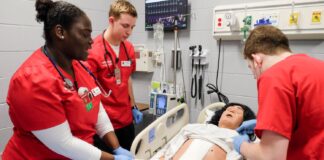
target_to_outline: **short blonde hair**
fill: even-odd
[[[253,59],[252,54],[258,53],[262,53],[268,55],[273,55],[279,52],[283,51],[287,51],[291,52],[290,48],[289,47],[289,43],[288,39],[284,33],[283,33],[277,28],[273,26],[260,26],[256,28],[250,33],[250,34],[245,44],[244,53],[244,58],[252,60]]]
[[[137,12],[135,8],[129,1],[125,0],[117,0],[110,5],[109,16],[110,17],[112,16],[118,19],[119,17],[120,19],[120,15],[124,13],[127,14],[128,14],[134,17],[137,17]]]

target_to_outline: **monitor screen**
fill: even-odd
[[[156,100],[157,104],[157,108],[160,109],[166,109],[167,105],[167,95],[157,95]]]
[[[159,2],[168,1],[166,0],[146,0],[145,3],[152,3]]]
[[[175,18],[177,21],[177,28],[180,29],[186,29],[187,27],[187,22],[188,16],[187,18],[188,10],[188,0],[146,0],[145,3],[145,30],[153,30],[153,24],[157,23],[159,21],[163,23],[164,25],[164,30],[167,31],[171,31],[174,29],[175,25]]]

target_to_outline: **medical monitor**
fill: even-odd
[[[164,114],[167,110],[168,98],[168,96],[163,94],[157,94],[156,99],[156,115],[160,115]]]
[[[187,27],[188,15],[188,0],[146,0],[145,3],[145,30],[153,30],[153,24],[157,23],[159,21],[163,23],[164,25],[164,30],[166,31],[170,31],[174,30],[175,24],[175,18],[177,21],[177,29],[186,29]]]

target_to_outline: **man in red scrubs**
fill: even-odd
[[[324,159],[324,113],[324,73],[324,62],[320,60],[310,57],[304,54],[292,54],[289,45],[287,37],[278,29],[272,26],[260,26],[252,31],[245,45],[244,56],[248,61],[249,67],[257,79],[259,106],[256,127],[251,121],[243,123],[239,131],[243,133],[255,127],[256,134],[261,139],[260,143],[250,143],[246,135],[237,136],[234,140],[234,145],[237,151],[243,155],[248,159],[283,159],[294,160],[298,159],[309,160],[317,160]]]
[[[116,160],[133,159],[132,153],[120,147],[109,119],[100,102],[101,90],[97,87],[95,79],[89,74],[87,69],[80,60],[86,60],[88,55],[87,51],[91,46],[92,42],[91,33],[92,29],[90,20],[82,10],[71,4],[63,1],[37,0],[35,5],[37,13],[36,20],[44,23],[44,29],[45,45],[36,50],[19,68],[15,73],[11,79],[8,93],[7,102],[9,106],[9,114],[14,126],[13,135],[10,139],[2,155],[2,160],[33,160],[56,159],[67,159]],[[109,146],[113,148],[114,155],[104,152],[93,146],[93,137],[96,133],[100,135]]]
[[[142,119],[142,113],[137,108],[135,104],[132,86],[131,74],[135,71],[136,67],[134,48],[132,44],[127,39],[131,34],[135,25],[137,17],[137,13],[133,5],[129,2],[125,0],[117,0],[111,4],[109,12],[109,26],[104,32],[96,37],[89,55],[88,62],[96,76],[107,92],[112,91],[109,97],[102,97],[102,102],[104,107],[110,118],[121,146],[127,149],[130,149],[132,142],[135,137],[135,133],[133,121],[134,118],[135,123],[139,123]],[[100,139],[95,136],[95,145],[105,150],[109,151],[109,148],[106,148],[104,144],[100,143]]]

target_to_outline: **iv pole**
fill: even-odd
[[[175,95],[176,93],[176,86],[177,80],[176,76],[177,73],[176,69],[177,71],[177,65],[176,67],[177,62],[178,40],[178,29],[179,31],[178,24],[179,18],[183,17],[184,16],[189,16],[192,14],[181,14],[183,15],[179,15],[171,16],[158,19],[161,20],[166,19],[170,19],[174,18],[174,30],[173,28],[174,34],[174,54],[172,55],[173,57],[173,65],[174,63],[173,72],[173,84],[174,88],[173,89]],[[194,17],[196,16],[193,13]]]
[[[174,94],[176,94],[176,75],[177,65],[176,67],[177,61],[177,56],[178,40],[177,42],[178,36],[178,16],[175,16],[174,21],[174,47],[173,62],[173,82],[174,90]]]

